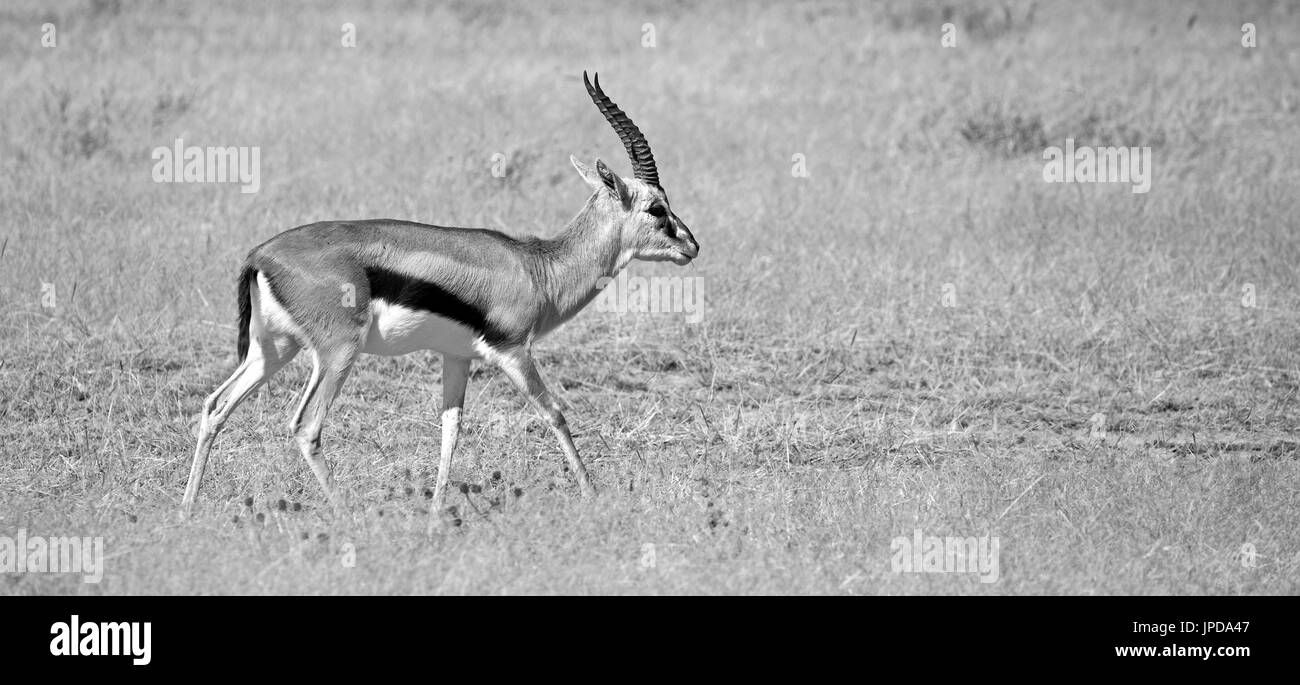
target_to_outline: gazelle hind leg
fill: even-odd
[[[443,398],[441,419],[442,431],[441,452],[435,482],[434,492],[429,511],[430,516],[429,529],[430,534],[441,525],[450,468],[459,437],[465,394],[470,368],[470,360],[443,355],[442,394]]]
[[[503,355],[495,360],[518,390],[523,393],[547,422],[565,454],[570,470],[574,473],[583,495],[590,497],[596,494],[585,467],[574,444],[567,422],[558,403],[547,388],[537,369],[535,362],[527,351],[521,350],[513,353]]]
[[[205,470],[207,460],[215,440],[230,415],[239,404],[289,362],[298,352],[298,345],[289,338],[253,339],[244,360],[221,386],[206,399],[201,417],[197,444],[182,504],[183,511],[189,514],[197,496]]]
[[[331,471],[322,454],[321,437],[325,418],[331,405],[338,395],[360,351],[360,344],[350,343],[325,350],[313,350],[313,371],[304,389],[300,404],[292,425],[299,450],[315,476],[327,497],[337,510],[342,510],[343,504],[335,490]]]

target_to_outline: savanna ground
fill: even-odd
[[[104,536],[107,570],[98,586],[69,575],[5,574],[0,593],[884,593],[1247,594],[1297,591],[1300,382],[1300,169],[1300,9],[1288,2],[912,3],[623,4],[359,3],[5,2],[0,28],[0,534]],[[194,519],[177,518],[201,402],[229,373],[234,344],[234,273],[246,251],[281,230],[320,219],[385,217],[551,235],[579,209],[587,191],[567,159],[601,157],[629,176],[627,157],[581,87],[582,70],[599,70],[606,89],[646,131],[675,210],[694,230],[703,252],[691,267],[634,265],[633,274],[702,278],[706,313],[697,325],[683,315],[586,312],[537,347],[602,494],[582,501],[550,434],[498,372],[475,370],[454,481],[483,489],[453,496],[462,525],[429,539],[424,495],[438,454],[438,357],[363,358],[331,415],[324,442],[351,513],[332,514],[284,428],[308,369],[301,358],[237,411],[217,444]],[[1150,193],[1133,194],[1128,184],[1044,183],[1042,152],[1070,137],[1082,145],[1151,146],[1154,168]],[[236,184],[154,184],[151,149],[184,144],[261,147],[261,192],[241,195]],[[971,574],[895,574],[890,540],[922,534],[1000,539],[1000,580],[984,585]],[[357,47],[341,46],[343,23],[356,25]],[[1244,22],[1256,25],[1257,48],[1242,47]],[[957,47],[940,46],[943,23],[954,24]],[[57,47],[40,45],[45,22],[56,25]]]

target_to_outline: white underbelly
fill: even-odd
[[[430,349],[455,356],[472,358],[479,356],[475,349],[475,341],[480,337],[473,329],[454,320],[428,312],[391,304],[383,300],[371,300],[371,323],[362,352],[371,354],[391,356],[400,355],[423,349]]]

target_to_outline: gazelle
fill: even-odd
[[[249,252],[237,280],[239,367],[205,402],[193,461],[182,505],[186,513],[192,509],[215,438],[235,407],[304,349],[314,365],[291,423],[299,450],[333,505],[342,508],[320,445],[326,414],[360,354],[400,355],[423,349],[434,349],[443,355],[441,449],[431,510],[431,528],[441,517],[472,359],[497,365],[548,422],[585,497],[595,492],[558,404],[540,377],[530,349],[534,341],[573,317],[598,294],[602,278],[614,276],[633,259],[687,264],[698,255],[698,244],[685,224],[673,213],[659,179],[651,149],[636,124],[583,73],[588,94],[624,143],[634,171],[633,179],[618,177],[599,158],[592,169],[572,156],[569,160],[594,192],[557,238],[512,237],[493,230],[442,227],[397,220],[328,221],[301,226],[278,234]]]

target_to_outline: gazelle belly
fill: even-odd
[[[427,311],[391,304],[381,299],[374,299],[370,301],[371,323],[362,352],[390,356],[401,355],[423,349],[431,349],[450,355],[464,357],[478,357],[474,344],[480,335],[471,328],[457,321]]]

